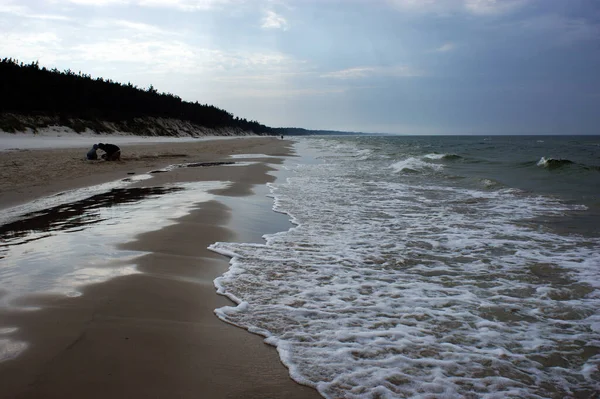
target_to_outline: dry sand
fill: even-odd
[[[226,298],[216,295],[212,280],[228,268],[227,260],[205,248],[212,243],[233,238],[235,233],[225,227],[229,218],[236,210],[216,201],[199,203],[192,212],[166,228],[140,235],[134,241],[122,244],[123,249],[146,251],[135,262],[142,273],[121,277],[86,287],[79,298],[39,295],[20,298],[17,305],[40,307],[35,311],[21,311],[11,308],[0,308],[0,328],[19,327],[13,338],[27,342],[30,346],[16,358],[0,363],[0,398],[319,398],[315,390],[293,383],[274,349],[263,343],[262,338],[218,320],[213,312],[215,308],[231,304]],[[281,155],[289,153],[288,142],[262,138],[224,141],[124,147],[123,163],[81,161],[82,150],[65,149],[0,153],[0,205],[4,207],[52,193],[127,176],[127,172],[141,173],[173,163],[225,160],[224,155],[234,153],[258,153]],[[216,194],[237,197],[239,202],[252,193],[252,186],[273,181],[268,163],[277,163],[277,159],[258,159],[257,163],[247,166],[219,166],[203,168],[181,168],[135,184],[144,185],[205,180],[226,180],[234,183]]]
[[[122,145],[122,162],[89,161],[84,158],[88,148],[28,149],[0,151],[0,209],[23,203],[38,198],[67,190],[111,181],[129,176],[128,173],[143,173],[172,164],[202,162],[221,160],[227,155],[234,154],[260,153],[265,152],[263,148],[267,146],[274,156],[286,154],[284,147],[279,147],[280,141],[274,138],[256,137],[243,137],[236,139],[174,143]]]

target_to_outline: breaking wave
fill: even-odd
[[[581,207],[542,196],[531,196],[512,189],[470,189],[432,174],[425,178],[384,172],[391,167],[398,171],[424,171],[443,167],[413,156],[389,165],[387,160],[369,165],[341,160],[338,153],[320,157],[326,165],[299,165],[285,183],[271,185],[276,211],[288,214],[296,226],[288,231],[266,236],[265,244],[215,243],[210,249],[232,258],[229,271],[214,281],[219,292],[239,304],[216,310],[217,317],[266,337],[266,342],[275,346],[295,381],[315,387],[326,398],[420,397],[471,398],[525,397],[590,397],[600,390],[600,271],[600,241],[572,235],[560,235],[544,229],[531,220],[581,211]],[[483,186],[495,186],[497,182],[483,180]]]
[[[537,162],[537,166],[545,167],[546,168],[551,169],[555,169],[563,167],[563,166],[572,165],[574,164],[574,162],[570,160],[566,159],[558,159],[541,157],[541,159]]]
[[[435,160],[455,160],[462,159],[462,157],[458,155],[454,154],[444,154],[432,153],[424,156],[424,158]]]
[[[416,157],[409,157],[409,158],[393,163],[390,167],[396,172],[415,173],[427,170],[439,170],[443,169],[443,165],[427,162],[422,160]]]

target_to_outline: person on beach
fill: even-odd
[[[120,159],[121,151],[119,147],[113,144],[109,144],[99,143],[98,148],[105,152],[102,156],[102,159],[109,161],[120,161]]]
[[[98,148],[98,144],[94,144],[92,148],[92,149],[89,150],[86,155],[87,160],[97,160],[98,158],[98,156],[96,152]]]

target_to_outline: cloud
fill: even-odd
[[[391,3],[396,6],[402,8],[415,10],[430,9],[439,6],[440,4],[438,1],[437,5],[435,0],[390,0]]]
[[[131,1],[125,0],[121,1],[117,0],[66,0],[60,1],[62,0],[56,0],[55,3],[65,2],[74,4],[79,5],[90,6],[94,6],[101,7],[113,5],[127,5],[131,4]]]
[[[32,32],[21,32],[19,33],[4,33],[2,42],[0,40],[0,54],[13,57],[25,62],[36,60],[52,63],[61,58],[66,58],[61,51],[61,42],[59,37],[55,34],[51,32],[42,32],[38,33]]]
[[[178,35],[178,33],[166,30],[154,25],[139,22],[120,19],[100,19],[96,20],[93,20],[86,24],[86,27],[90,29],[98,29],[108,31],[113,33],[118,30],[123,32],[128,35],[132,35],[138,37],[161,37]]]
[[[531,0],[388,0],[388,2],[398,9],[407,12],[414,12],[444,14],[452,14],[461,12],[465,12],[476,15],[487,16],[496,15],[511,12],[527,4]]]
[[[321,77],[327,78],[344,79],[352,79],[363,78],[373,74],[377,68],[373,67],[354,67],[356,68],[351,68],[332,72],[321,75]]]
[[[162,73],[175,72],[179,74],[202,74],[257,73],[267,73],[279,72],[295,68],[301,63],[284,54],[275,52],[245,52],[221,50],[194,46],[178,40],[145,39],[141,40],[133,38],[119,38],[91,43],[79,44],[67,50],[76,58],[97,63],[127,63],[141,67],[148,73]]]
[[[143,7],[162,8],[169,8],[184,11],[195,11],[212,9],[219,6],[242,2],[244,0],[54,0],[61,2],[67,2],[78,5],[100,7],[120,5],[121,6],[134,5]]]
[[[445,52],[449,52],[455,49],[456,47],[456,45],[454,43],[448,42],[437,48],[432,51],[436,52],[440,52],[444,53]]]
[[[214,8],[218,6],[231,4],[237,2],[234,0],[137,0],[134,2],[141,6],[152,7],[173,8],[185,11],[189,11],[206,10]]]
[[[287,72],[274,72],[266,74],[232,74],[222,75],[214,78],[214,80],[219,82],[240,84],[249,83],[272,84],[290,80],[294,78],[305,76],[310,76],[310,74],[306,72],[295,72],[297,71]]]
[[[530,32],[539,34],[553,39],[557,45],[569,45],[577,42],[591,40],[598,40],[600,37],[600,25],[592,23],[582,18],[571,18],[558,15],[548,14],[530,18],[521,22],[520,27]]]
[[[0,4],[0,13],[11,14],[18,17],[35,19],[63,21],[70,20],[70,18],[66,16],[54,14],[33,13],[29,8],[21,5],[15,5],[14,3],[8,2],[9,3]]]
[[[236,90],[230,93],[232,97],[243,98],[253,97],[256,98],[288,98],[300,96],[313,96],[333,94],[339,94],[347,92],[350,88],[344,88],[340,87],[332,88],[291,88],[287,87],[275,88],[268,88],[261,87],[255,88],[242,89],[236,88]]]
[[[388,0],[388,3],[392,5],[395,8],[405,12],[440,13],[444,13],[453,11],[459,8],[460,0],[448,0],[444,2],[432,0]]]
[[[467,11],[473,14],[480,15],[494,15],[508,13],[524,6],[529,0],[465,0],[464,6]]]
[[[166,32],[162,29],[158,27],[153,25],[125,20],[114,20],[113,23],[118,26],[135,31],[144,33],[157,34],[165,34]]]
[[[267,11],[265,16],[262,20],[262,24],[261,27],[265,29],[279,29],[288,30],[288,25],[287,20],[282,16],[273,11]]]
[[[320,75],[320,77],[346,80],[355,79],[360,79],[370,77],[386,76],[389,77],[413,77],[422,76],[422,73],[407,66],[395,66],[393,67],[357,67],[340,70]]]
[[[171,41],[149,40],[141,41],[128,38],[105,40],[93,43],[78,44],[70,49],[76,57],[86,61],[107,62],[105,63],[122,62],[150,65],[157,69],[170,66],[174,67],[179,66],[181,67],[192,66],[193,62],[196,57],[192,49],[184,43]]]

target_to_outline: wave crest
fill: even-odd
[[[428,169],[439,170],[443,168],[442,165],[433,164],[414,157],[408,157],[410,158],[393,163],[390,167],[396,172],[417,172],[422,171]]]
[[[461,159],[462,157],[458,155],[454,154],[444,154],[433,153],[425,155],[424,154],[424,158],[435,160],[454,160]]]
[[[566,159],[558,159],[541,157],[541,159],[537,162],[537,166],[546,167],[544,168],[553,169],[559,168],[561,167],[574,164],[574,162],[570,160]]]

